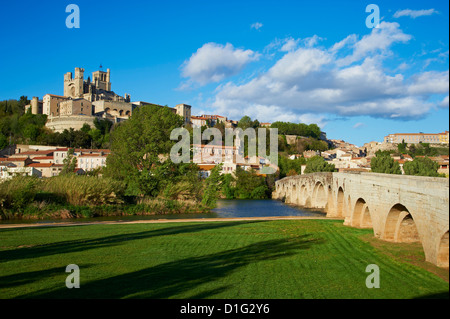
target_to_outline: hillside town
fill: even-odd
[[[34,114],[43,114],[47,116],[46,127],[55,132],[62,132],[70,129],[79,130],[85,125],[93,126],[96,119],[104,119],[114,123],[120,123],[130,118],[136,108],[148,105],[167,107],[174,113],[182,117],[185,125],[193,127],[213,127],[220,123],[225,128],[236,128],[240,122],[221,115],[191,115],[191,105],[181,104],[171,107],[140,101],[132,102],[129,94],[119,96],[111,90],[111,69],[94,71],[91,76],[84,80],[84,69],[76,67],[74,77],[70,71],[64,75],[64,95],[47,94],[41,99],[33,97],[29,105],[25,105],[25,111]],[[318,150],[310,149],[298,154],[287,154],[289,159],[321,157],[334,166],[337,172],[371,171],[371,159],[375,156],[377,151],[392,151],[391,157],[402,167],[406,162],[414,160],[411,155],[397,152],[399,143],[413,145],[426,143],[433,147],[449,147],[449,130],[438,134],[418,133],[395,133],[386,135],[381,142],[374,141],[366,143],[361,147],[336,139],[327,139],[325,132],[321,132],[319,139],[327,143],[328,150]],[[42,177],[50,177],[60,175],[70,148],[62,146],[12,144],[0,151],[0,179],[4,180],[16,175],[24,175]],[[272,167],[275,172],[279,168],[264,157],[248,158],[243,161],[235,160],[236,147],[201,145],[192,145],[194,160],[199,166],[201,177],[208,177],[212,169],[226,157],[230,158],[222,167],[222,173],[234,173],[238,167],[247,170],[252,170],[257,174],[266,175],[261,172],[264,167]],[[75,174],[84,174],[98,170],[107,165],[106,159],[111,152],[109,149],[93,149],[73,148],[73,155],[76,159]],[[428,157],[439,165],[438,173],[449,175],[449,155]],[[294,135],[286,135],[286,144],[293,145],[305,137]],[[270,128],[272,123],[258,123],[257,127]],[[199,159],[194,157],[204,154]],[[302,174],[305,168],[303,164]]]

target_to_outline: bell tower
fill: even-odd
[[[75,68],[75,76],[76,77],[72,78],[72,72],[69,72],[64,75],[64,96],[73,98],[77,98],[82,97],[82,96],[84,92],[84,69],[80,68]]]

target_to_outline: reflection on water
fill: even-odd
[[[16,224],[20,223],[26,224],[30,223],[35,224],[42,224],[68,222],[84,223],[104,221],[128,221],[147,220],[170,219],[190,219],[213,218],[255,217],[295,216],[301,216],[324,217],[324,213],[318,211],[297,207],[290,206],[279,201],[271,200],[219,200],[217,204],[217,208],[213,209],[210,213],[186,214],[177,214],[133,216],[117,216],[89,218],[71,219],[26,220],[0,220],[0,224]]]

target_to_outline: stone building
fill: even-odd
[[[25,106],[25,114],[30,108],[32,114],[42,114],[43,112],[43,101],[40,101],[38,97],[33,97],[30,103],[30,104]]]
[[[109,120],[114,123],[120,122],[130,118],[135,108],[144,105],[156,105],[156,104],[144,102],[131,102],[131,98],[129,94],[125,94],[121,96],[112,91],[111,87],[111,73],[109,68],[105,71],[99,70],[92,73],[92,77],[84,78],[84,68],[75,68],[75,73],[70,72],[64,73],[64,95],[46,94],[40,102],[38,97],[33,97],[29,105],[25,106],[26,111],[31,110],[32,114],[44,114],[48,116],[46,126],[56,132],[60,132],[72,128],[76,130],[81,129],[85,123],[93,127],[95,118],[103,118]],[[191,122],[191,106],[186,104],[178,104],[173,108],[169,108],[175,113],[183,117],[185,125]]]
[[[49,94],[44,96],[42,104],[42,111],[37,113],[42,113],[48,115],[48,120],[46,126],[57,132],[61,132],[65,129],[72,128],[76,130],[82,128],[84,124],[93,125],[95,118],[105,118],[115,123],[127,119],[132,115],[132,111],[136,106],[131,103],[129,94],[121,96],[111,90],[111,73],[109,68],[106,72],[100,70],[92,73],[92,81],[90,76],[85,81],[83,68],[75,68],[75,73],[67,72],[64,76],[64,96]],[[36,108],[32,100],[31,108],[33,114]]]

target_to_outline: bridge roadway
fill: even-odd
[[[374,229],[374,236],[386,241],[397,242],[421,242],[424,250],[426,260],[440,267],[449,267],[449,179],[426,177],[357,172],[353,173],[316,173],[287,177],[276,182],[276,188],[273,194],[273,198],[283,200],[287,203],[310,208],[318,208],[323,210],[327,213],[327,217],[340,218],[344,219],[344,224],[353,227]]]

